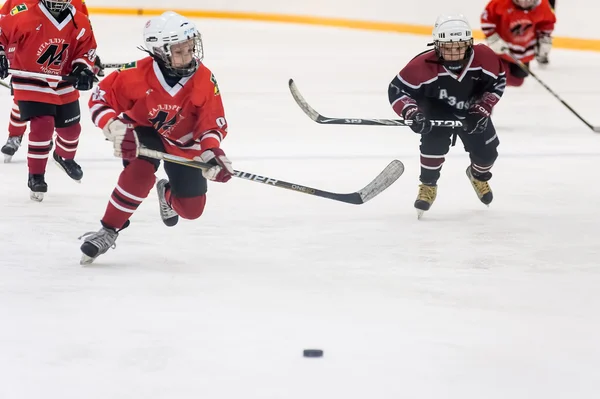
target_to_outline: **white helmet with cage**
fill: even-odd
[[[167,11],[161,15],[150,19],[145,25],[143,34],[145,47],[164,68],[170,73],[176,76],[184,77],[192,75],[196,71],[204,56],[201,35],[194,23],[193,23],[183,16],[172,11]]]
[[[469,23],[464,15],[460,14],[448,14],[446,15],[440,15],[436,20],[433,31],[433,42],[437,56],[442,64],[450,69],[461,69],[466,63],[470,57],[472,52],[473,41],[472,30]]]
[[[54,14],[58,14],[65,10],[70,4],[72,0],[40,0],[43,5],[52,13]]]

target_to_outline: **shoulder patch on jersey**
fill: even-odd
[[[220,91],[218,85],[218,84],[214,75],[214,74],[211,73],[210,81],[214,84],[214,94],[215,96],[220,95]]]
[[[123,65],[119,70],[121,71],[129,69],[132,69],[137,67],[137,61],[135,61]]]
[[[21,12],[28,10],[27,5],[23,3],[24,4],[20,4],[12,8],[10,12],[10,15],[15,15]]]

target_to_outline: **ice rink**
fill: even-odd
[[[182,221],[173,229],[162,225],[154,190],[117,240],[117,248],[98,258],[93,266],[81,267],[78,236],[97,229],[122,166],[100,130],[93,126],[87,108],[88,93],[82,96],[83,129],[77,158],[85,173],[81,184],[75,183],[50,162],[46,177],[50,189],[42,203],[31,202],[27,186],[26,145],[14,156],[12,164],[0,164],[2,218],[0,224],[0,399],[233,399],[414,399],[597,398],[600,392],[600,351],[599,186],[600,135],[593,133],[530,77],[522,88],[509,88],[493,114],[501,144],[491,184],[496,198],[488,209],[478,201],[464,172],[469,161],[459,141],[446,159],[435,205],[419,222],[412,204],[417,194],[419,167],[418,135],[402,127],[322,126],[313,122],[299,109],[288,91],[287,80],[292,77],[308,101],[326,116],[362,118],[395,118],[387,99],[387,85],[410,58],[425,49],[428,37],[290,25],[197,19],[204,40],[205,62],[218,79],[230,128],[223,146],[235,168],[333,191],[348,192],[362,188],[394,158],[405,162],[406,173],[383,194],[362,206],[348,205],[236,179],[226,184],[210,183],[206,212],[198,221]],[[533,66],[540,77],[586,118],[598,125],[600,54],[554,50],[547,70]],[[141,58],[142,28],[147,18],[91,16],[103,63],[126,62]],[[0,126],[6,126],[12,102],[8,89],[0,92]],[[303,359],[303,348],[324,349],[323,359]]]

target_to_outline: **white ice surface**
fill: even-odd
[[[25,145],[10,164],[1,164],[0,275],[0,399],[188,399],[250,399],[545,398],[599,398],[600,390],[599,198],[600,135],[594,134],[531,78],[520,89],[509,89],[493,115],[502,145],[491,183],[496,197],[489,209],[479,203],[464,173],[469,160],[460,143],[451,150],[442,174],[437,202],[420,222],[413,208],[419,175],[418,136],[406,128],[316,125],[301,112],[287,90],[287,80],[292,76],[309,102],[325,116],[395,118],[387,100],[387,84],[405,63],[422,49],[429,38],[322,28],[207,20],[197,21],[204,36],[206,63],[219,80],[231,132],[222,145],[238,169],[343,193],[360,189],[395,157],[406,164],[406,174],[387,191],[363,206],[347,205],[236,179],[225,185],[210,184],[206,212],[198,221],[183,221],[172,230],[161,224],[154,190],[132,218],[132,225],[119,236],[117,246],[88,267],[79,266],[79,235],[97,228],[122,166],[99,130],[92,125],[83,97],[83,130],[78,157],[86,175],[79,186],[50,163],[47,167],[48,194],[41,204],[28,200]],[[554,51],[549,69],[534,71],[590,122],[598,124],[600,54]],[[125,62],[138,58],[143,18],[95,17],[93,21],[103,62]],[[8,91],[0,92],[0,126],[7,126],[11,97]],[[323,359],[303,359],[303,348],[323,348]]]

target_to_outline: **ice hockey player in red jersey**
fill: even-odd
[[[82,255],[81,264],[88,264],[114,246],[120,231],[129,225],[129,219],[154,186],[155,174],[161,164],[158,160],[138,155],[139,146],[209,163],[215,166],[205,171],[167,162],[163,166],[169,179],[161,179],[156,184],[161,218],[166,226],[176,226],[179,218],[196,219],[202,215],[206,203],[207,180],[227,182],[233,174],[232,165],[220,147],[221,140],[228,134],[220,92],[215,77],[203,63],[203,50],[201,36],[194,24],[179,14],[169,11],[148,21],[144,29],[144,43],[150,56],[130,64],[106,77],[95,89],[89,103],[91,116],[94,122],[114,145],[115,156],[123,158],[125,166],[111,195],[98,232],[84,233],[85,240],[81,247]]]
[[[0,150],[4,156],[4,162],[10,162],[13,156],[21,146],[22,140],[27,128],[27,121],[20,121],[20,113],[16,99],[11,107],[9,119],[8,132],[8,136],[7,141]],[[0,9],[0,18],[4,16],[19,12],[18,6],[25,5],[31,7],[37,4],[40,0],[7,0]],[[89,16],[85,0],[71,0],[71,4],[77,11]],[[100,58],[96,56],[94,68],[94,73],[98,76],[104,76],[103,67],[101,63]],[[10,64],[13,60],[15,46],[11,45],[6,52]]]
[[[392,81],[388,90],[389,100],[395,112],[404,119],[412,122],[411,129],[421,135],[420,144],[421,183],[414,206],[419,218],[431,207],[437,196],[437,184],[445,157],[457,134],[470,156],[470,165],[466,168],[466,173],[480,201],[488,206],[492,201],[493,195],[488,182],[492,178],[491,169],[498,155],[497,148],[499,141],[490,117],[493,108],[501,98],[506,84],[505,73],[500,59],[491,49],[482,44],[474,45],[471,28],[465,17],[461,15],[446,15],[438,17],[433,30],[433,48],[418,55],[409,62]],[[433,126],[431,120],[462,120],[463,127],[459,129]]]
[[[81,168],[74,160],[81,130],[80,123],[79,90],[90,90],[93,85],[93,67],[96,55],[96,42],[88,18],[69,4],[69,0],[42,0],[34,5],[20,4],[10,14],[0,19],[0,79],[8,77],[9,64],[5,49],[15,46],[12,64],[13,69],[58,76],[69,75],[74,81],[63,81],[59,78],[55,79],[12,76],[12,85],[15,100],[18,102],[21,121],[30,121],[30,132],[28,150],[28,186],[31,190],[30,199],[40,202],[48,188],[45,179],[46,164],[52,147],[52,136],[56,128],[57,136],[53,159],[73,180],[80,181],[83,175]]]
[[[549,61],[549,56],[552,46],[552,34],[556,20],[553,9],[548,0],[491,0],[487,5],[481,16],[481,25],[489,47],[502,57],[507,75],[507,85],[512,86],[522,86],[527,73],[514,61],[513,57],[528,66],[531,61],[535,58],[540,65],[547,65]],[[512,56],[505,54],[509,52]]]

